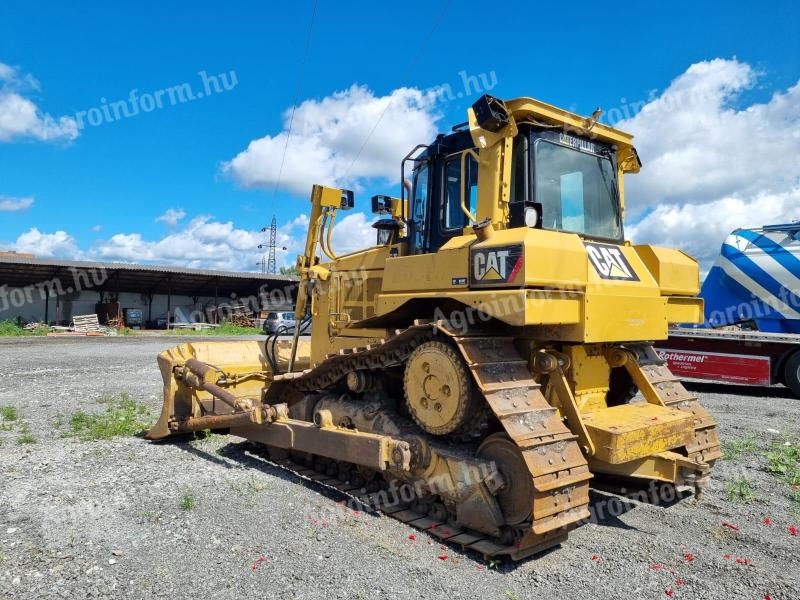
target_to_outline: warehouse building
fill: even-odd
[[[203,322],[218,323],[232,315],[250,314],[255,317],[266,310],[292,310],[296,290],[297,278],[273,274],[217,271],[163,266],[54,260],[13,253],[0,253],[0,321],[8,319],[68,326],[74,315],[98,314],[101,324],[121,317],[128,326],[140,328],[163,328],[174,324]]]

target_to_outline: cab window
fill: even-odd
[[[535,142],[535,185],[536,199],[542,206],[542,219],[544,228],[581,234],[589,236],[617,241],[622,237],[620,211],[613,165],[609,155],[594,154],[542,139]]]
[[[529,153],[528,132],[521,132],[515,137],[513,142],[511,172],[511,185],[509,203],[510,227],[520,227],[524,225],[524,213],[525,203],[528,199],[529,179],[528,171],[529,159]]]
[[[419,254],[426,252],[427,217],[429,186],[429,169],[427,163],[418,169],[414,179],[414,185],[410,232],[411,237],[412,253]]]
[[[461,230],[468,224],[468,220],[461,207],[461,191],[462,187],[461,176],[461,154],[446,160],[444,174],[444,196],[445,200],[442,205],[442,227],[443,231]],[[466,181],[464,185],[464,190],[467,207],[474,217],[477,206],[477,163],[471,155],[465,159],[465,171]]]

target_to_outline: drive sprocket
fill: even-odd
[[[428,341],[417,347],[407,361],[404,374],[404,388],[406,404],[410,415],[423,430],[434,435],[443,435],[465,433],[464,429],[473,422],[472,416],[479,410],[481,398],[474,388],[471,375],[461,356],[449,344],[438,341]]]

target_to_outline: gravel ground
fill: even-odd
[[[563,546],[518,564],[486,565],[479,556],[446,547],[390,518],[343,509],[341,496],[287,474],[262,459],[252,446],[228,435],[180,443],[149,443],[136,436],[89,442],[66,436],[71,413],[104,411],[101,396],[126,392],[157,414],[162,390],[154,356],[178,342],[179,338],[47,339],[0,340],[0,406],[15,406],[37,442],[20,445],[24,426],[18,420],[13,430],[0,432],[0,597],[30,598],[165,597],[240,598],[493,598],[509,600],[533,598],[782,598],[800,598],[799,537],[791,535],[792,525],[800,523],[799,504],[791,500],[791,488],[765,471],[766,459],[752,451],[719,462],[703,503],[685,500],[659,505],[631,501],[608,503],[610,495],[597,489],[591,498],[603,517],[574,531]],[[782,434],[800,435],[800,404],[782,388],[757,389],[693,383],[692,387],[719,421],[722,440],[730,443],[753,435],[762,444]],[[748,477],[756,498],[750,504],[731,502],[725,488],[739,477]],[[603,507],[621,507],[613,517]]]

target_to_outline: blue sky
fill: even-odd
[[[577,2],[539,7],[529,2],[508,2],[499,7],[481,2],[344,3],[319,0],[298,104],[307,101],[302,130],[292,134],[285,172],[288,181],[272,192],[287,114],[295,95],[313,3],[210,2],[122,5],[84,2],[79,10],[59,2],[4,2],[0,12],[0,104],[0,246],[66,257],[178,263],[225,268],[256,269],[258,232],[276,214],[287,251],[281,260],[291,264],[307,208],[306,175],[325,177],[357,188],[357,208],[365,209],[373,192],[398,192],[393,164],[424,135],[465,120],[465,108],[478,97],[465,91],[462,73],[492,84],[491,94],[506,98],[529,95],[586,115],[599,105],[617,110],[651,155],[658,178],[645,176],[640,191],[648,196],[638,207],[631,197],[631,231],[659,243],[678,243],[705,257],[713,255],[722,239],[718,231],[698,231],[689,239],[676,228],[667,239],[664,226],[721,203],[739,202],[745,220],[755,201],[779,208],[762,218],[800,218],[785,209],[797,204],[797,83],[800,78],[799,7],[793,2],[775,2],[769,10],[731,1],[722,11],[710,3],[672,3],[666,8]],[[744,136],[754,109],[764,108],[766,128],[749,135],[781,138],[794,156],[777,177],[768,165],[754,169],[758,182],[704,180],[705,173],[738,163],[720,134],[720,143],[694,149],[718,158],[686,188],[664,183],[687,177],[669,169],[668,151],[681,141],[674,128],[697,114],[703,128],[733,115],[725,127]],[[162,108],[75,129],[82,112],[110,103],[188,83],[195,93],[204,89],[200,72],[228,77],[229,89],[172,105],[164,99]],[[711,90],[710,97],[684,102],[684,116],[656,119],[631,114],[646,102],[656,102],[676,79],[680,85]],[[371,112],[392,96],[393,108],[346,176],[342,171],[371,128]],[[339,232],[343,244],[367,235],[367,218],[351,219]],[[336,140],[321,130],[333,118]],[[251,154],[245,152],[252,140],[265,139]],[[346,122],[361,109],[365,117]]]

